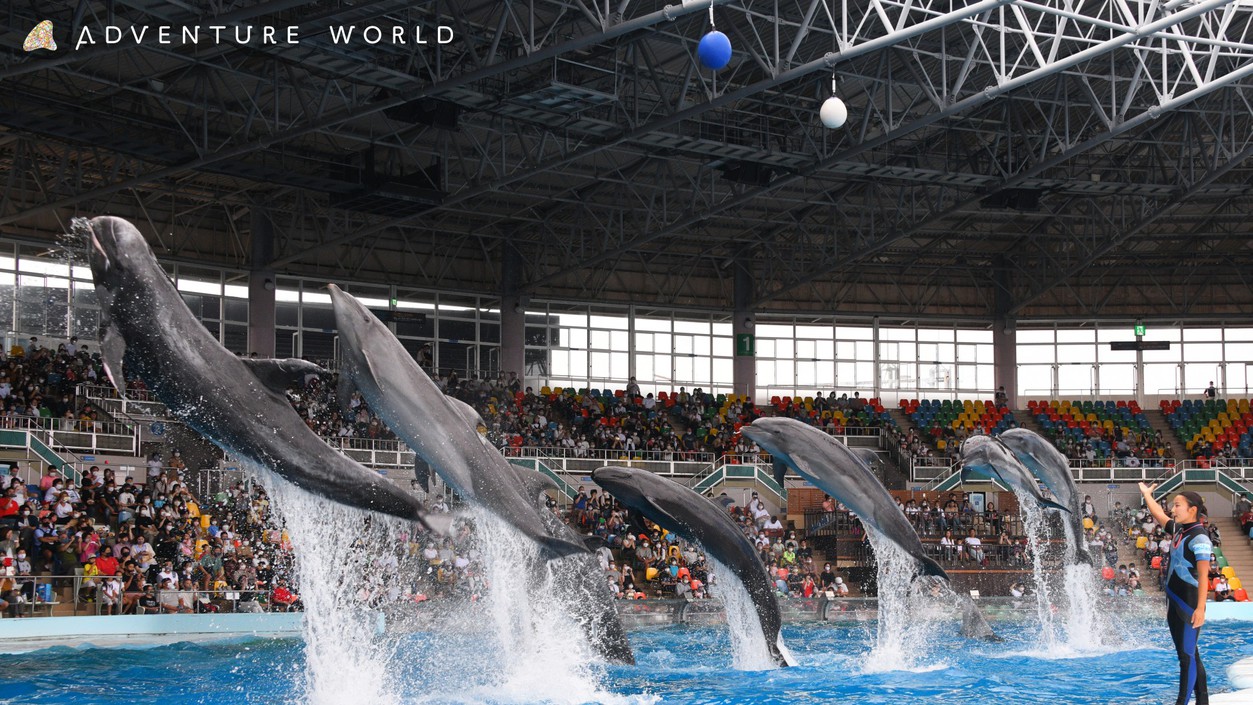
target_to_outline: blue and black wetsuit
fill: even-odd
[[[1167,621],[1180,663],[1180,684],[1177,705],[1187,705],[1194,692],[1199,705],[1208,705],[1207,679],[1197,645],[1199,630],[1192,627],[1191,620],[1198,601],[1199,583],[1196,564],[1201,561],[1212,561],[1213,547],[1207,532],[1200,522],[1178,525],[1172,521],[1165,526],[1166,531],[1174,534],[1170,556],[1166,588],[1168,603]]]

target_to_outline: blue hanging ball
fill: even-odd
[[[697,56],[702,66],[716,71],[725,67],[730,61],[732,54],[732,47],[729,39],[724,33],[715,30],[708,33],[702,37],[697,48]]]

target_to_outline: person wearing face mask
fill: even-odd
[[[644,572],[656,560],[657,554],[653,549],[651,542],[646,539],[641,542],[639,547],[636,551],[636,558],[639,562],[639,569]]]
[[[153,526],[156,522],[156,512],[153,506],[151,497],[143,496],[135,510],[135,519],[137,526],[144,528]]]
[[[64,493],[64,480],[57,478],[53,484],[44,494],[43,500],[45,504],[52,504],[56,502],[60,495]]]

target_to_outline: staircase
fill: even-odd
[[[898,407],[887,407],[888,412],[903,434],[907,434],[910,429],[917,429],[912,420]]]
[[[1170,426],[1160,409],[1146,409],[1145,414],[1154,432],[1161,432],[1163,441],[1171,444],[1172,450],[1171,457],[1177,460],[1187,459],[1185,441],[1181,439]]]
[[[1019,427],[1030,431],[1044,438],[1048,438],[1043,429],[1039,424],[1029,409],[1015,409],[1013,413]]]
[[[1219,522],[1219,527],[1222,537],[1221,549],[1226,560],[1242,583],[1246,581],[1253,586],[1253,543],[1242,530],[1237,517],[1228,522]]]

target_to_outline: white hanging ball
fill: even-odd
[[[824,101],[820,109],[820,119],[824,126],[831,129],[838,129],[844,125],[848,116],[848,111],[844,102],[836,96],[832,96]]]

